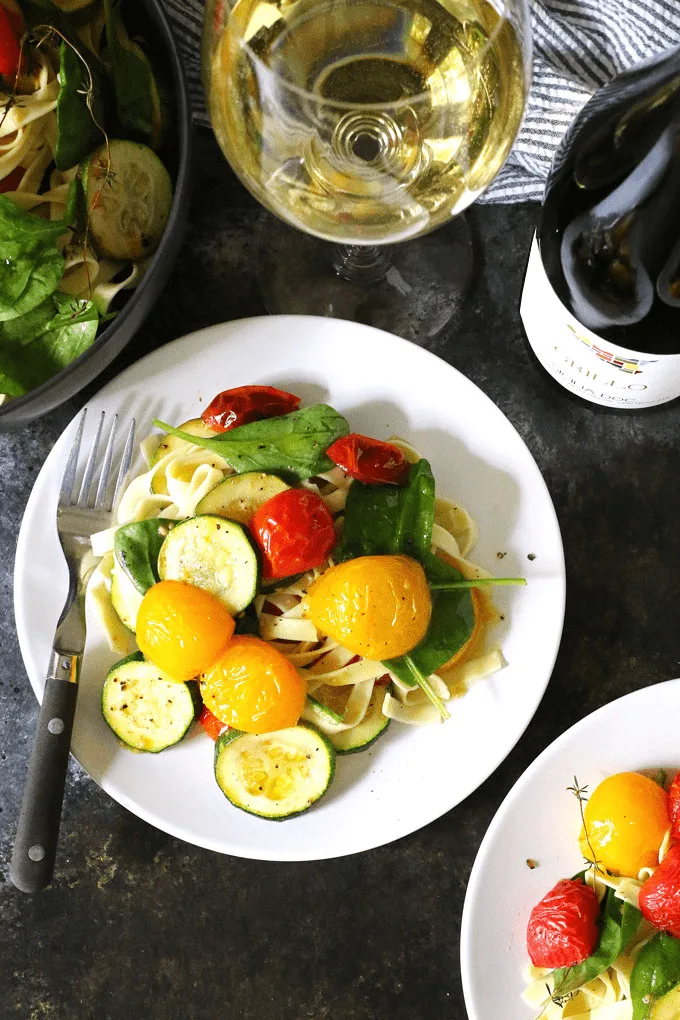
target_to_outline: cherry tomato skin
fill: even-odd
[[[639,908],[644,918],[662,930],[667,931],[676,938],[680,938],[680,844],[675,844],[669,851],[650,877],[643,883],[639,895]]]
[[[328,456],[354,479],[369,484],[386,484],[407,485],[409,474],[409,464],[404,454],[395,445],[355,433],[351,433],[334,442],[327,450]]]
[[[20,40],[26,29],[26,27],[22,12],[17,0],[0,0],[0,6],[4,7],[7,12],[10,22],[18,39]]]
[[[292,394],[274,387],[253,385],[239,387],[223,391],[212,400],[201,416],[204,423],[218,432],[223,432],[247,423],[267,418],[280,416],[296,410],[300,404],[300,398]]]
[[[264,579],[278,579],[304,572],[322,564],[336,544],[336,534],[332,515],[320,497],[309,490],[291,488],[274,496],[259,508],[249,522],[249,528],[262,554]]]
[[[599,902],[594,890],[577,879],[559,880],[532,910],[527,927],[527,949],[533,965],[552,969],[576,965],[590,956],[599,938],[597,922],[599,911]]]
[[[25,173],[24,167],[18,167],[0,181],[0,193],[11,192],[16,191]]]
[[[668,789],[667,794],[667,804],[668,812],[671,823],[671,834],[674,840],[680,841],[680,770],[675,776]]]
[[[229,728],[222,722],[204,705],[198,720],[208,736],[214,741],[216,741],[224,729]]]
[[[10,15],[9,11],[0,4],[0,75],[8,79],[12,78],[18,73],[21,57],[21,49],[19,41],[19,37],[14,24],[15,20]]]

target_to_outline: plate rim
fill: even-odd
[[[559,569],[551,579],[554,585],[556,634],[549,662],[546,657],[546,679],[534,699],[521,728],[516,731],[511,746],[494,755],[473,788],[469,790],[454,804],[439,810],[426,820],[403,826],[398,834],[365,842],[360,846],[331,853],[285,852],[262,849],[256,854],[248,847],[218,845],[207,839],[197,839],[178,826],[155,814],[119,791],[113,792],[106,781],[93,780],[104,792],[122,806],[155,827],[191,845],[245,859],[273,861],[297,861],[328,860],[363,852],[394,842],[422,829],[458,806],[494,773],[523,736],[544,696],[554,668],[563,635],[566,600],[566,573],[564,549],[559,521],[549,489],[532,452],[518,430],[505,413],[481,388],[453,365],[419,344],[366,324],[317,316],[287,315],[274,316],[264,315],[224,321],[194,330],[157,347],[126,367],[89,398],[86,405],[95,404],[129,374],[139,371],[148,361],[170,354],[175,346],[190,345],[198,340],[217,338],[226,343],[238,336],[241,328],[254,329],[305,323],[314,325],[320,331],[331,324],[364,333],[368,331],[384,338],[436,366],[443,366],[455,375],[458,385],[468,388],[495,415],[500,415],[519,442],[535,473],[535,480],[542,488],[557,540],[554,551]],[[40,702],[42,695],[42,681],[35,682],[28,669],[24,646],[28,646],[28,627],[22,629],[23,615],[20,606],[18,575],[29,537],[26,521],[44,473],[48,474],[55,448],[61,443],[79,414],[80,409],[65,426],[45,459],[33,484],[22,518],[17,541],[13,580],[13,603],[17,634],[24,667],[35,696]],[[91,780],[90,772],[76,759]]]
[[[472,989],[471,975],[473,968],[472,952],[474,913],[472,902],[478,895],[484,872],[495,845],[494,837],[526,787],[547,762],[560,752],[563,745],[569,744],[575,734],[598,722],[601,717],[605,717],[623,702],[653,698],[657,690],[674,688],[680,692],[680,676],[650,684],[628,692],[600,706],[579,719],[555,738],[533,759],[516,780],[495,811],[478,848],[468,879],[461,917],[459,954],[461,980],[465,1005],[469,1020],[488,1020],[478,1009]],[[526,1020],[531,1020],[528,1012]]]

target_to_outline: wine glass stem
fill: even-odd
[[[384,279],[392,266],[392,262],[387,250],[381,246],[372,246],[337,244],[333,248],[332,264],[337,275],[349,281],[361,283],[372,283]]]

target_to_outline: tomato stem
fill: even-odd
[[[433,689],[428,679],[418,667],[409,655],[405,655],[404,660],[418,684],[431,702],[437,709],[443,720],[450,718],[450,714],[445,705]]]

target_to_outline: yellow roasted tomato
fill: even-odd
[[[241,635],[233,638],[222,655],[200,678],[201,693],[205,706],[217,719],[231,727],[252,734],[261,734],[296,726],[304,707],[306,696],[306,683],[294,666],[282,653],[260,638],[249,635]]]
[[[590,860],[594,858],[605,868],[619,875],[635,877],[643,867],[655,867],[658,863],[658,851],[670,824],[664,789],[650,778],[636,772],[624,772],[608,777],[597,786],[585,804],[584,815],[585,828],[580,841],[584,856]]]
[[[182,682],[190,680],[213,663],[230,642],[235,628],[234,620],[220,602],[209,592],[185,582],[173,580],[163,580],[149,588],[142,600],[137,617],[137,643],[145,657],[175,680]]]
[[[383,660],[404,655],[418,644],[427,631],[431,613],[431,596],[425,573],[419,563],[407,556],[376,555],[356,558],[332,567],[325,571],[310,588],[307,597],[309,615],[318,630],[336,640],[349,651],[370,659]]]

